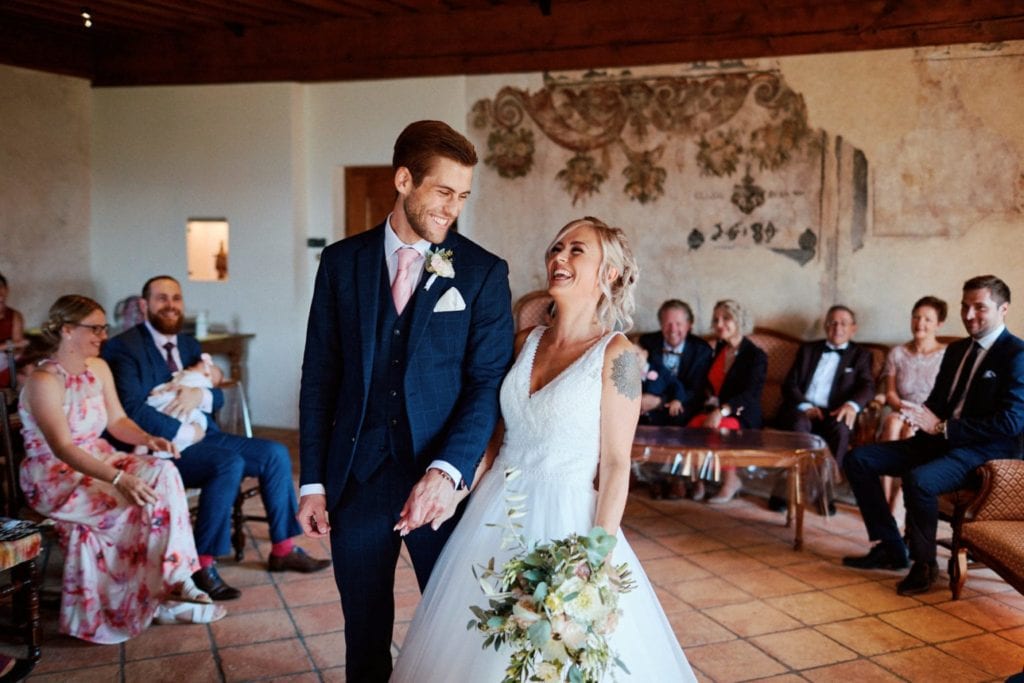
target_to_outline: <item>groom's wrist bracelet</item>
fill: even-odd
[[[452,484],[453,488],[457,490],[458,486],[454,479],[446,472],[438,468],[433,468],[433,470],[440,474],[444,478]]]

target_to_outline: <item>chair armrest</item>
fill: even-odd
[[[1024,521],[1024,460],[990,460],[979,469],[982,479],[978,496],[968,509],[965,519],[969,521],[999,520],[1008,521]]]

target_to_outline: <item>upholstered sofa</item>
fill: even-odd
[[[981,487],[976,497],[968,508],[954,547],[950,576],[950,586],[954,599],[958,599],[967,578],[968,554],[994,571],[1018,591],[1024,594],[1024,460],[993,460],[980,467]]]

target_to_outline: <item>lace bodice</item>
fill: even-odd
[[[546,327],[538,327],[532,331],[502,385],[500,394],[501,408],[506,430],[502,448],[495,466],[501,468],[514,467],[523,471],[526,476],[560,480],[569,483],[590,485],[596,477],[600,446],[600,407],[605,348],[616,333],[606,334],[550,382],[534,393],[530,393],[531,374],[538,345]]]

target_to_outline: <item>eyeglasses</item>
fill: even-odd
[[[99,336],[107,334],[110,328],[110,324],[100,324],[92,325],[68,321],[65,323],[76,327],[81,327],[90,329],[94,335]]]

